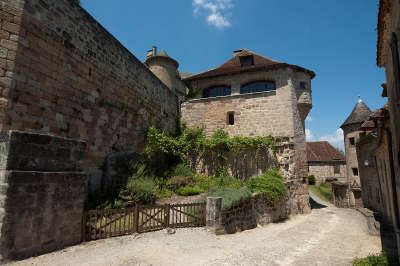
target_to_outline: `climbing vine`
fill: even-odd
[[[218,161],[219,165],[224,166],[226,162],[229,153],[238,154],[251,149],[256,151],[256,158],[263,151],[274,150],[275,142],[275,138],[268,136],[259,136],[255,137],[237,136],[231,137],[221,129],[215,131],[211,137],[206,137],[202,128],[193,128],[185,129],[183,133],[177,136],[173,136],[153,127],[148,130],[147,137],[147,145],[146,150],[147,154],[153,154],[162,153],[178,157],[182,162],[187,163],[192,155],[198,155],[203,156],[208,154],[212,154],[214,158]]]

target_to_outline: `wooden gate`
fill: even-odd
[[[126,235],[134,233],[141,233],[159,230],[170,227],[174,228],[191,227],[198,227],[205,226],[206,220],[206,216],[205,212],[206,208],[206,203],[189,203],[182,204],[143,206],[138,206],[131,208],[112,209],[102,210],[91,210],[86,212],[83,218],[83,223],[82,230],[83,240],[87,241],[112,237]]]

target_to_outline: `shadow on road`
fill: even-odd
[[[311,209],[319,209],[326,208],[327,206],[320,203],[316,201],[310,196],[309,198],[309,202],[311,207]]]

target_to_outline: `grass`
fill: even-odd
[[[395,266],[399,265],[397,257],[389,256],[385,255],[387,254],[381,253],[383,254],[370,255],[364,258],[358,258],[354,261],[353,266]]]
[[[333,198],[332,195],[332,191],[331,184],[329,183],[323,183],[319,185],[309,185],[310,190],[323,200],[330,202],[332,202]]]

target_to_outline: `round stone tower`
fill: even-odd
[[[186,88],[180,77],[178,70],[179,65],[177,61],[172,58],[167,54],[165,50],[163,50],[158,54],[157,49],[154,45],[153,48],[147,52],[146,57],[145,65],[147,65],[150,70],[169,88],[176,93],[180,98],[186,94]]]
[[[344,141],[346,161],[349,202],[349,207],[361,207],[362,203],[359,170],[359,166],[357,158],[356,149],[356,144],[360,138],[361,128],[362,123],[368,118],[371,113],[371,111],[367,105],[359,97],[358,101],[351,113],[345,121],[341,126],[344,134]]]

